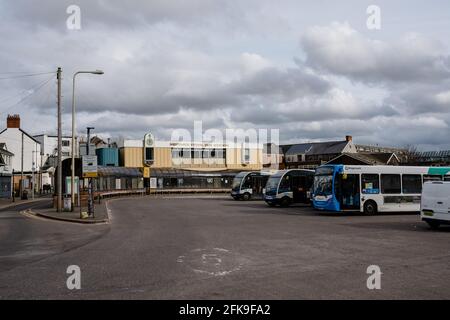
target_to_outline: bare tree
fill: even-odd
[[[405,164],[414,165],[412,164],[417,164],[419,156],[420,155],[417,149],[417,146],[411,144],[407,144],[404,149],[406,150],[405,155]]]

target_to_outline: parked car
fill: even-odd
[[[426,222],[427,222],[430,227],[434,229],[438,228],[442,224],[450,224],[450,182],[438,181],[431,182],[426,182],[423,186],[421,201],[421,219]]]

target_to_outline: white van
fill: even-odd
[[[439,225],[444,224],[450,224],[450,182],[434,181],[432,182],[426,182],[423,186],[421,201],[421,219],[429,224],[430,227],[434,229],[439,227]]]

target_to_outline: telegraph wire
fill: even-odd
[[[2,100],[0,100],[0,105],[8,101],[13,99],[22,97],[22,95],[29,91],[34,89],[34,88],[39,86],[42,82],[39,82],[39,83],[32,87],[28,89],[24,89],[17,94],[7,97]],[[45,83],[45,80],[44,81]]]
[[[29,94],[21,98],[20,100],[9,106],[5,109],[1,108],[2,112],[6,112],[7,111],[13,107],[21,103],[27,99],[31,96],[35,94],[52,80],[54,78],[53,76],[38,84],[38,85],[31,89],[29,89],[33,91],[29,93]]]
[[[13,79],[22,78],[38,76],[43,75],[51,74],[55,74],[57,72],[53,71],[51,72],[47,72],[35,73],[31,73],[16,75],[8,77],[0,77],[0,80],[4,80]],[[7,73],[2,73],[5,74],[9,74]],[[2,74],[1,72],[0,74]]]

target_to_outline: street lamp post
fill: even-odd
[[[75,80],[77,75],[79,74],[86,73],[100,75],[104,74],[104,72],[100,70],[97,70],[93,71],[80,71],[76,72],[73,76],[73,84],[72,107],[72,130],[71,145],[72,143],[71,150],[71,211],[75,210],[74,209],[75,199],[74,185],[75,171]]]
[[[94,178],[90,177],[88,179],[88,215],[93,217],[94,212],[93,207],[93,179]],[[86,153],[88,157],[90,154],[90,131],[96,129],[93,127],[87,127],[87,136]]]
[[[35,195],[35,177],[36,163],[35,154],[39,151],[33,150],[32,151],[32,199],[34,199]],[[35,147],[36,149],[36,144]]]

